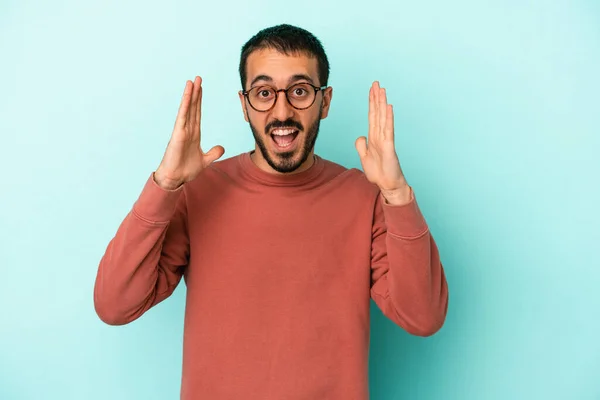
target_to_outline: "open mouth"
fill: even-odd
[[[279,128],[272,130],[270,137],[271,136],[276,146],[280,149],[286,149],[288,150],[292,148],[295,142],[295,140],[299,133],[299,131],[295,129],[289,128]]]

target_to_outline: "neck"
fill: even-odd
[[[250,156],[254,164],[260,169],[266,172],[279,175],[289,175],[299,173],[308,170],[314,163],[314,150],[311,150],[307,158],[297,169],[292,172],[286,173],[282,173],[275,170],[271,167],[263,156],[257,144],[255,149]]]

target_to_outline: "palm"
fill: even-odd
[[[223,155],[224,151],[223,146],[216,146],[206,153],[202,149],[200,143],[201,134],[200,132],[201,110],[202,90],[200,77],[196,77],[193,83],[188,81],[185,88],[172,135],[159,168],[161,177],[168,181],[184,183],[193,180],[200,172],[214,161]]]
[[[363,136],[356,141],[356,146],[365,175],[369,181],[377,185],[381,190],[388,191],[394,190],[406,184],[395,149],[394,136],[393,110],[391,105],[387,103],[385,89],[381,88],[376,81],[372,86],[369,95],[369,125],[368,140]]]

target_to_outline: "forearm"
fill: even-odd
[[[94,290],[94,304],[99,317],[108,324],[118,325],[128,323],[138,318],[147,310],[168,296],[179,282],[187,244],[181,237],[181,218],[173,219],[178,194],[163,193],[156,187],[151,187],[152,183],[148,181],[140,197],[119,227],[115,235],[109,243],[99,265]]]
[[[412,334],[423,336],[431,335],[440,329],[445,319],[448,301],[448,289],[437,246],[412,194],[410,200],[401,206],[388,204],[385,197],[379,198],[380,203],[375,218],[380,221],[376,229],[377,234],[374,240],[375,257],[382,258],[375,263],[374,276],[373,297],[387,316]],[[382,212],[385,218],[380,217]]]
[[[448,304],[448,289],[437,246],[428,230],[415,237],[398,236],[388,232],[387,242],[389,269],[388,273],[390,301],[398,318],[409,332],[424,336],[430,335],[438,331],[444,323]]]

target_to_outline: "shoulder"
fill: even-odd
[[[203,179],[209,181],[216,183],[223,183],[221,184],[231,183],[239,181],[243,172],[242,159],[245,153],[241,153],[214,161],[201,175],[203,175]]]
[[[216,173],[224,173],[228,175],[237,173],[240,167],[240,159],[243,154],[239,154],[232,156],[215,161],[211,164],[208,170]]]
[[[223,158],[212,163],[193,180],[189,182],[185,185],[185,189],[188,193],[205,192],[207,187],[219,187],[222,189],[236,182],[236,177],[239,173],[240,169],[239,155],[235,155],[228,158]]]
[[[355,167],[347,167],[330,160],[322,158],[322,161],[325,165],[325,170],[332,175],[345,187],[351,189],[355,189],[359,192],[372,196],[376,196],[379,192],[378,188],[366,178],[366,176],[363,171]]]

